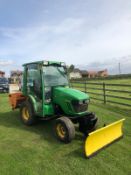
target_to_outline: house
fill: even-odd
[[[98,76],[98,72],[96,71],[87,71],[88,78],[94,78]]]
[[[3,77],[5,77],[5,72],[1,71],[0,72],[0,78]]]
[[[81,70],[82,79],[83,78],[84,78],[88,76],[88,72],[85,70]]]
[[[82,78],[81,71],[79,69],[75,68],[72,72],[71,71],[69,75],[70,79],[73,79]]]
[[[103,77],[107,77],[108,75],[108,70],[106,68],[105,70],[97,71],[87,71],[88,77],[89,78]]]
[[[108,70],[106,69],[104,70],[98,71],[97,75],[98,73],[98,77],[107,77],[108,75]]]
[[[22,75],[23,74],[22,71],[18,70],[14,71],[11,71],[10,76],[10,82],[14,84],[20,84],[21,83]]]

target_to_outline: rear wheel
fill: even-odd
[[[36,116],[34,115],[34,111],[32,106],[30,102],[27,101],[23,103],[20,108],[20,115],[22,122],[26,125],[32,125],[36,123]]]
[[[70,119],[66,117],[59,117],[61,118],[56,119],[55,126],[55,131],[57,138],[61,141],[65,143],[69,143],[70,142],[74,139],[75,135],[75,129],[74,125]]]

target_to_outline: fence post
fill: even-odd
[[[86,87],[87,84],[85,80],[85,94],[87,91],[87,85]]]
[[[73,84],[74,83],[70,82],[70,87],[73,88]]]
[[[106,104],[106,92],[105,83],[103,81],[103,92],[104,100],[104,104]]]

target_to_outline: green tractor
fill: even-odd
[[[61,62],[45,61],[38,61],[40,62],[35,62],[24,64],[23,78],[22,83],[21,91],[13,94],[9,94],[11,104],[13,109],[20,108],[20,115],[22,122],[26,125],[31,125],[35,124],[38,120],[50,120],[55,119],[55,125],[54,127],[57,138],[61,141],[67,143],[71,142],[75,135],[75,125],[73,125],[78,123],[80,132],[87,136],[91,132],[96,129],[97,122],[97,118],[94,113],[88,111],[88,107],[90,99],[88,94],[86,94],[78,90],[71,88],[69,82],[67,69],[65,63]]]

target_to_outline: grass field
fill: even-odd
[[[124,79],[120,78],[122,79],[111,79],[97,80],[91,80],[88,82],[100,82],[111,83],[124,84],[130,84],[131,86],[131,79],[129,78],[122,78]]]
[[[124,125],[124,138],[105,149],[100,152],[94,157],[90,159],[85,159],[83,155],[83,149],[84,139],[82,135],[78,132],[76,133],[76,137],[74,141],[69,144],[65,144],[61,143],[55,139],[53,132],[53,121],[44,122],[40,122],[35,126],[29,127],[25,126],[20,122],[19,117],[19,110],[12,111],[8,103],[8,99],[7,95],[3,94],[0,97],[0,175],[68,175],[122,175],[131,175],[131,110],[126,110],[110,106],[98,104],[91,104],[89,108],[96,113],[99,118],[100,127],[104,123],[110,123],[114,121],[118,120],[122,118],[126,118]]]

